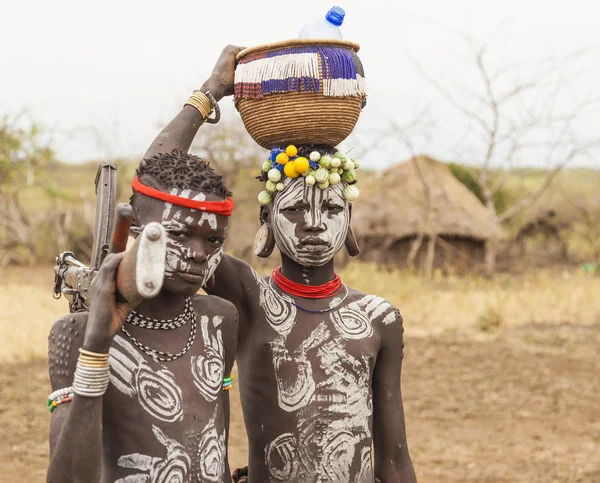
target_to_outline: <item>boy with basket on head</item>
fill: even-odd
[[[261,227],[255,242],[255,252],[264,258],[277,246],[281,253],[281,267],[263,279],[247,263],[225,254],[215,273],[215,283],[206,290],[234,303],[240,315],[237,353],[241,399],[249,440],[249,464],[246,477],[236,472],[234,479],[258,483],[373,483],[378,477],[383,483],[416,482],[407,444],[400,381],[403,352],[403,320],[398,310],[379,296],[365,294],[345,285],[334,270],[334,255],[345,245],[351,254],[359,252],[350,228],[351,202],[359,196],[354,177],[359,162],[347,159],[331,147],[343,139],[334,139],[323,128],[314,129],[281,124],[279,132],[250,133],[264,145],[275,145],[259,176],[266,189],[259,195]],[[277,118],[277,104],[259,104],[273,95],[284,105],[284,94],[299,95],[308,105],[315,96],[351,99],[346,112],[356,112],[355,122],[365,97],[362,67],[356,56],[357,45],[336,40],[320,46],[300,41],[298,45],[289,43],[244,51],[232,45],[224,49],[210,78],[152,144],[147,156],[176,149],[187,150],[207,113],[204,93],[209,91],[215,101],[235,92],[238,109],[245,103],[250,109],[241,115],[246,123],[260,108],[266,124],[270,113]],[[352,126],[331,127],[331,132],[352,131]],[[290,119],[303,116],[299,109],[289,112]],[[284,77],[282,72],[299,72],[299,78]],[[306,131],[309,135],[299,142],[295,139]],[[277,78],[260,78],[270,72]]]

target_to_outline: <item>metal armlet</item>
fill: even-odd
[[[211,124],[215,124],[219,122],[221,117],[220,108],[215,98],[210,91],[206,91],[208,92],[204,93],[209,99],[213,107],[214,113],[214,118],[208,117],[205,120],[206,122]]]

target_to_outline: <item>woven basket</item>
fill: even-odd
[[[292,91],[261,94],[259,98],[251,98],[236,94],[235,103],[246,128],[254,140],[263,148],[270,149],[275,146],[316,144],[337,145],[347,138],[354,128],[359,117],[365,96],[360,94],[344,96],[324,95],[323,60],[319,56],[318,63],[319,87],[318,92],[301,88]],[[281,53],[293,48],[316,47],[344,49],[352,53],[358,52],[360,46],[351,42],[336,40],[297,39],[245,49],[237,55],[238,61],[248,57],[255,58],[268,53]]]

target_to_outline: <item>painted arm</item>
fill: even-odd
[[[116,255],[108,255],[91,287],[93,301],[89,313],[76,314],[59,319],[54,325],[49,336],[49,365],[50,379],[53,391],[72,386],[76,366],[80,347],[93,352],[106,354],[109,350],[112,340],[126,318],[129,307],[115,302],[116,279],[116,270],[124,253]],[[75,394],[71,402],[59,405],[53,410],[50,431],[50,461],[47,478],[48,483],[68,483],[73,482],[92,483],[100,481],[102,461],[102,397],[83,397]]]
[[[187,152],[203,120],[198,110],[190,106],[185,106],[175,118],[164,128],[153,142],[145,154],[145,158],[153,156],[157,154],[170,152],[177,149]],[[209,90],[218,102],[222,98],[233,94],[234,76],[236,61],[236,55],[244,48],[230,45],[223,49],[210,77],[206,80],[199,90],[205,93]]]
[[[395,320],[381,325],[382,329],[381,334],[382,346],[378,354],[373,376],[373,418],[375,475],[384,483],[415,483],[416,479],[414,468],[408,450],[404,414],[401,391],[401,370],[403,355],[403,327],[401,314],[396,310]]]
[[[247,291],[243,289],[245,281],[253,282],[254,278],[250,267],[242,261],[226,255],[221,262],[215,273],[216,287],[205,289],[209,294],[216,295],[233,303],[239,312],[240,322],[240,337],[244,337],[243,329],[248,321],[247,298]],[[202,117],[196,109],[190,106],[185,106],[180,112],[161,132],[153,142],[145,154],[146,158],[161,153],[170,152],[176,148],[187,152],[202,122]],[[232,95],[234,90],[234,77],[236,62],[236,56],[244,47],[229,45],[223,49],[210,77],[206,80],[199,90],[203,92],[210,91],[217,101],[226,96]]]

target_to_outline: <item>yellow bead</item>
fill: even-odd
[[[296,171],[300,174],[302,174],[306,172],[309,168],[309,162],[307,158],[303,157],[298,157],[298,158],[294,160],[294,164]]]
[[[276,160],[277,163],[284,165],[287,163],[288,163],[289,159],[288,155],[286,153],[282,152],[277,155]]]
[[[287,163],[284,167],[284,172],[287,177],[291,178],[295,178],[299,176],[299,174],[296,169],[295,166],[295,161],[294,161]]]
[[[290,145],[286,148],[285,152],[290,158],[296,156],[298,151],[296,147],[294,145]]]

